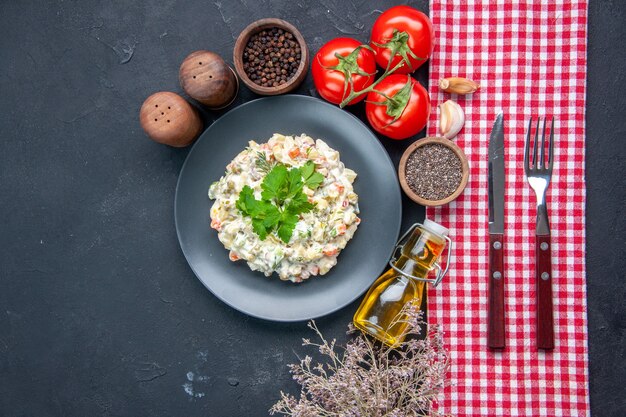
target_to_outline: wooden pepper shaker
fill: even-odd
[[[219,55],[209,51],[200,50],[192,53],[186,58],[181,65],[179,72],[179,80],[183,89],[189,96],[212,109],[221,109],[231,104],[234,100],[238,92],[239,85],[237,77],[235,73]]]
[[[187,101],[177,94],[170,92],[157,92],[146,99],[143,104],[140,111],[140,124],[149,137],[157,142],[175,147],[183,147],[192,143],[202,130],[203,124],[197,112]]]

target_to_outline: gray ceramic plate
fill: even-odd
[[[276,321],[300,321],[322,316],[342,308],[360,296],[371,284],[385,267],[398,236],[401,223],[401,196],[395,169],[383,146],[362,122],[352,115],[334,106],[312,97],[292,95],[256,99],[232,110],[211,125],[201,136],[191,150],[180,172],[175,199],[175,220],[180,245],[189,264],[202,283],[217,297],[235,309],[255,317]],[[210,228],[209,212],[212,202],[207,195],[209,185],[223,175],[226,165],[247,146],[248,141],[266,142],[274,132],[285,134],[305,134],[322,139],[339,152],[342,162],[359,174],[353,186],[358,195],[362,221],[354,237],[339,255],[337,265],[325,276],[314,277],[300,284],[281,281],[275,274],[269,278],[258,272],[252,272],[244,261],[233,263],[228,258],[228,252],[217,238],[217,232]]]

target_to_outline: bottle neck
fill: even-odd
[[[425,278],[428,274],[431,269],[427,267],[419,262],[417,262],[409,257],[402,255],[394,264],[404,275],[409,276],[413,276],[419,278]]]
[[[411,275],[418,278],[426,278],[444,249],[446,244],[445,238],[429,231],[422,227],[417,227],[402,247],[400,258],[395,262],[394,266],[407,275]]]

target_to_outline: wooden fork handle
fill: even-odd
[[[536,325],[537,349],[552,350],[554,346],[553,311],[552,288],[551,257],[550,235],[536,235],[536,263],[535,267],[536,273],[536,309],[537,313],[536,320]]]
[[[503,234],[493,234],[489,233],[489,298],[488,325],[488,347],[491,349],[505,349],[505,344],[504,298],[504,264],[503,259],[504,247]]]

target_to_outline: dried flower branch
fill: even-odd
[[[281,399],[269,410],[271,415],[278,413],[295,417],[345,417],[349,416],[372,417],[398,417],[441,416],[433,407],[446,383],[446,374],[449,367],[448,352],[444,349],[442,331],[436,326],[430,326],[425,337],[420,337],[421,314],[409,306],[407,310],[410,322],[406,329],[407,339],[394,349],[370,339],[350,325],[348,333],[354,333],[355,337],[348,342],[345,348],[336,346],[336,340],[327,341],[312,320],[308,325],[319,337],[318,343],[303,338],[303,346],[314,346],[326,361],[313,364],[313,358],[307,355],[298,363],[289,366],[294,379],[301,385],[300,399],[281,391]]]

